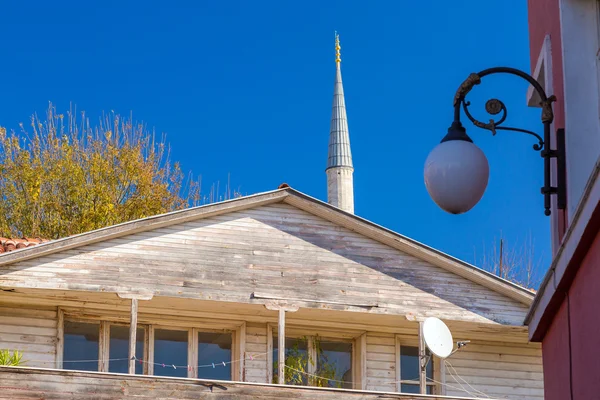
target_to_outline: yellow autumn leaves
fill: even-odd
[[[21,132],[9,132],[0,127],[0,236],[59,238],[131,220],[179,209],[199,202],[199,183],[189,180],[185,182],[178,164],[170,162],[168,148],[163,137],[159,140],[141,124],[134,124],[131,119],[122,120],[118,115],[110,114],[102,118],[98,126],[92,126],[86,116],[70,113],[57,115],[52,104],[44,121],[33,115],[29,130],[21,125]]]

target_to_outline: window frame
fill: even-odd
[[[243,381],[245,350],[246,322],[229,320],[204,320],[200,318],[177,318],[169,319],[158,315],[154,316],[142,315],[138,320],[137,328],[144,328],[144,349],[142,359],[149,361],[144,364],[143,375],[154,376],[154,335],[156,329],[187,331],[188,335],[188,343],[187,365],[198,366],[198,332],[231,333],[231,382]],[[98,372],[108,372],[109,368],[110,340],[110,325],[130,326],[129,316],[121,313],[110,313],[87,311],[63,308],[59,308],[58,312],[57,347],[56,359],[58,368],[63,369],[64,343],[64,322],[99,323],[98,366]],[[187,378],[198,378],[198,368],[188,368]],[[220,324],[223,328],[217,328]]]
[[[415,381],[401,379],[401,350],[402,346],[408,347],[419,348],[419,337],[410,336],[399,334],[395,334],[395,367],[396,373],[395,380],[397,393],[401,393],[401,385],[406,384],[420,386],[420,378]],[[438,382],[444,382],[443,379],[444,374],[443,369],[443,364],[439,358],[433,355],[432,355],[429,361],[432,365],[433,371],[433,379]],[[444,384],[440,385],[439,383],[426,381],[425,383],[427,387],[432,387],[432,395],[445,395]]]
[[[316,358],[316,349],[314,346],[314,339],[318,336],[321,341],[332,341],[346,343],[350,343],[352,346],[351,354],[352,382],[352,389],[364,389],[367,383],[358,378],[363,376],[362,369],[367,367],[358,358],[361,356],[357,350],[357,346],[364,347],[366,352],[366,346],[362,346],[365,336],[365,332],[356,333],[352,332],[337,332],[293,326],[286,326],[285,335],[286,339],[294,339],[306,337],[307,341],[307,347],[310,357]],[[278,329],[276,324],[267,323],[267,380],[269,384],[273,384],[274,346],[275,343],[274,338],[277,334]],[[312,374],[316,374],[317,370],[317,365],[308,364],[307,369],[307,373]],[[305,387],[313,387],[310,384]]]

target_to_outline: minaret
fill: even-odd
[[[345,211],[350,213],[354,213],[353,179],[353,166],[350,146],[348,126],[341,73],[341,64],[339,35],[336,34],[335,39],[336,61],[336,73],[332,111],[327,167],[328,203]]]

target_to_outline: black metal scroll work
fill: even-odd
[[[553,120],[552,102],[556,101],[555,95],[548,97],[539,83],[531,76],[517,69],[506,67],[497,67],[484,70],[478,73],[472,73],[459,87],[454,98],[455,113],[454,118],[454,124],[460,125],[460,110],[461,106],[469,120],[477,127],[488,130],[495,136],[498,130],[521,132],[535,137],[539,142],[533,145],[534,151],[541,151],[541,155],[544,160],[544,185],[541,189],[544,199],[545,215],[550,215],[551,202],[550,195],[557,194],[558,209],[566,209],[564,138],[563,134],[557,137],[557,150],[550,149],[550,127]],[[504,103],[497,99],[491,99],[486,102],[485,108],[489,115],[502,115],[496,120],[492,118],[486,123],[480,121],[473,117],[469,110],[470,102],[464,99],[474,86],[480,84],[482,77],[496,73],[506,73],[518,76],[524,79],[534,87],[541,100],[542,113],[541,118],[544,128],[544,134],[543,138],[535,132],[520,128],[501,126],[507,118],[507,109]],[[551,158],[557,158],[558,166],[557,187],[551,186],[550,179],[551,173],[550,162]]]

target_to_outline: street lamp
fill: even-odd
[[[476,146],[468,135],[460,120],[461,106],[465,114],[476,127],[490,130],[494,136],[499,130],[516,131],[534,136],[539,142],[533,145],[534,151],[539,151],[544,161],[544,185],[541,189],[544,199],[545,215],[550,215],[551,202],[549,197],[556,193],[558,209],[566,208],[564,129],[557,130],[557,149],[550,149],[550,127],[553,120],[552,102],[556,100],[555,96],[548,97],[541,86],[533,77],[517,69],[506,67],[495,67],[471,74],[459,87],[454,98],[454,120],[440,144],[433,149],[427,158],[424,171],[425,185],[431,197],[440,208],[452,214],[460,214],[469,211],[481,198],[487,186],[489,174],[488,162],[483,152]],[[501,114],[498,120],[491,119],[487,124],[477,120],[469,112],[470,102],[464,99],[474,86],[480,84],[481,78],[497,73],[505,73],[519,76],[531,84],[541,99],[542,114],[541,118],[544,128],[544,137],[525,129],[501,126],[507,116],[507,109],[503,102],[497,99],[488,100],[485,105],[486,111],[491,115]],[[550,161],[553,157],[557,159],[557,186],[551,186],[551,166]]]

